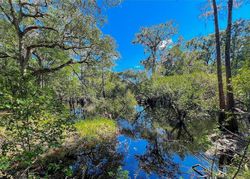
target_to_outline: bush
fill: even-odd
[[[233,79],[233,85],[236,96],[237,99],[244,103],[244,107],[245,107],[247,111],[250,111],[250,61],[248,65],[247,63],[240,69],[239,69],[238,73]]]
[[[212,74],[208,74],[201,72],[197,72],[189,74],[181,75],[176,75],[163,77],[155,76],[144,84],[142,84],[142,93],[147,94],[148,98],[157,98],[160,102],[159,98],[164,98],[167,106],[169,102],[169,99],[179,110],[184,111],[191,117],[196,118],[200,115],[207,115],[211,111],[217,108],[217,103],[218,99],[217,94],[217,83],[216,76]],[[169,109],[165,106],[164,108]],[[160,107],[159,105],[155,107]]]
[[[5,129],[4,133],[7,138],[1,146],[1,154],[3,157],[7,157],[11,165],[5,165],[5,170],[16,173],[25,169],[32,165],[34,161],[36,161],[39,156],[47,151],[51,148],[61,145],[64,137],[64,133],[68,124],[68,117],[65,113],[64,107],[59,104],[53,92],[45,88],[39,88],[34,79],[22,79],[18,78],[10,84],[2,87],[1,91],[4,91],[0,97],[0,109],[7,112],[0,117],[1,119],[0,125]],[[13,88],[10,90],[5,90],[9,87]]]

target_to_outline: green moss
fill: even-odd
[[[116,135],[118,129],[115,121],[110,119],[104,118],[94,118],[92,119],[87,119],[80,121],[76,122],[75,125],[74,125],[78,133],[82,138],[98,140],[103,140],[107,139],[112,138]]]

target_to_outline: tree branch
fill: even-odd
[[[244,150],[244,152],[239,164],[236,172],[232,178],[235,179],[239,172],[242,166],[243,161],[247,153],[248,148],[250,143],[250,140],[249,140]]]
[[[51,30],[57,32],[59,32],[57,30],[51,27],[47,27],[37,26],[30,26],[26,28],[25,28],[23,32],[21,33],[24,35],[30,31],[40,29]]]
[[[57,42],[56,42],[49,44],[49,42],[47,43],[34,44],[27,47],[28,51],[29,50],[37,48],[52,48],[59,47],[61,49],[65,50],[80,49],[85,49],[93,47],[91,46],[93,45],[87,46],[67,46],[60,44]]]
[[[43,14],[37,11],[35,14],[27,14],[22,12],[22,16],[24,17],[28,17],[35,18],[43,17],[48,14]]]
[[[85,59],[78,61],[74,61],[76,60],[71,59],[68,61],[56,67],[52,68],[46,68],[35,70],[34,68],[30,67],[28,68],[34,71],[33,72],[32,74],[35,75],[47,73],[51,73],[59,70],[65,67],[73,64],[77,64],[88,63],[87,61],[90,55],[90,53],[88,53]]]
[[[9,2],[11,15],[12,17],[12,22],[11,20],[12,23],[15,27],[19,34],[20,30],[19,26],[17,20],[17,19],[15,15],[14,6],[13,8],[12,0],[7,1]]]
[[[6,58],[11,57],[11,56],[4,52],[0,52],[0,58]]]
[[[0,5],[0,8],[1,10],[10,22],[11,24],[12,22],[12,20],[10,16],[5,12],[4,8]]]

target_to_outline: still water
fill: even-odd
[[[207,173],[204,169],[211,170],[211,160],[206,157],[204,153],[206,147],[201,144],[194,141],[190,140],[190,135],[194,135],[198,141],[202,141],[202,136],[213,126],[211,122],[206,120],[196,121],[193,123],[189,121],[185,127],[181,126],[174,131],[166,127],[170,126],[163,115],[163,119],[154,116],[149,118],[142,114],[140,117],[132,121],[121,119],[117,121],[119,128],[119,133],[117,134],[116,141],[111,142],[104,145],[100,144],[94,150],[92,157],[88,156],[81,159],[79,163],[85,163],[88,167],[87,173],[90,178],[110,178],[110,174],[109,171],[120,166],[122,170],[126,172],[131,179],[140,179],[183,178],[187,179],[192,178],[206,178]],[[193,170],[192,167],[198,164],[201,165],[196,168],[198,172]],[[213,170],[215,170],[216,164],[213,165]]]
[[[201,164],[202,166],[209,167],[209,164],[206,159],[202,155],[192,154],[188,152],[185,152],[185,155],[180,156],[177,151],[170,153],[160,146],[165,142],[162,138],[166,135],[161,128],[156,129],[160,132],[156,133],[150,140],[142,137],[141,131],[149,130],[146,132],[152,132],[150,126],[150,125],[142,127],[137,124],[132,125],[128,121],[124,120],[120,120],[118,123],[120,127],[121,133],[117,137],[118,143],[116,148],[117,152],[122,154],[124,157],[122,163],[122,169],[128,171],[130,179],[138,179],[147,178],[151,179],[164,178],[202,178],[200,175],[192,170],[192,166],[197,164]],[[156,142],[158,146],[156,148]],[[137,130],[139,128],[142,130]]]

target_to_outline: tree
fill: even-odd
[[[250,27],[250,22],[249,20],[245,20],[241,19],[236,21],[232,24],[232,39],[231,52],[232,74],[235,75],[239,69],[240,68],[241,68],[246,60],[247,52],[249,55],[249,49],[248,51],[246,47],[249,46],[248,39],[249,39]]]
[[[241,19],[232,23],[231,32],[231,43],[230,47],[231,65],[232,76],[236,74],[238,69],[241,68],[244,63],[245,59],[245,52],[244,50],[247,45],[247,40],[249,32],[249,25],[250,21]],[[197,54],[195,59],[205,63],[205,65],[212,67],[217,64],[216,63],[216,51],[215,36],[214,34],[210,34],[206,36],[196,37],[186,42],[185,46],[190,53],[195,53]],[[226,31],[221,31],[220,34],[220,43],[222,48],[225,48],[226,38]],[[224,61],[225,54],[225,50],[224,49],[222,52],[221,50],[221,56],[223,63]]]
[[[102,35],[102,34],[98,27],[99,21],[101,20],[98,15],[99,9],[95,1],[86,0],[82,1],[78,0],[70,1],[65,0],[57,1],[44,0],[32,1],[17,1],[10,0],[4,1],[0,4],[0,14],[1,12],[0,24],[4,31],[11,35],[7,37],[5,33],[1,33],[0,57],[15,60],[19,66],[21,75],[23,76],[29,71],[34,75],[38,76],[42,74],[54,72],[72,64],[81,63],[88,63],[92,60],[98,59],[100,52],[105,48],[101,48],[106,44],[110,44],[111,39],[109,37]]]
[[[234,100],[231,81],[231,73],[230,50],[231,38],[232,18],[232,12],[233,4],[232,0],[228,0],[228,23],[226,32],[225,51],[225,57],[226,77],[227,97],[227,99],[225,103],[223,88],[221,65],[220,38],[219,26],[218,19],[217,7],[216,0],[211,1],[213,5],[214,19],[215,30],[216,44],[217,66],[217,73],[218,79],[219,93],[220,109],[232,112],[234,107]],[[228,117],[229,118],[226,123],[225,128],[233,133],[238,132],[238,126],[236,118],[232,116]],[[225,121],[225,115],[223,111],[221,111],[219,117],[219,121],[221,127]]]
[[[233,4],[233,0],[228,0],[228,12],[227,27],[226,32],[225,51],[225,58],[226,76],[226,86],[227,92],[226,109],[227,111],[232,112],[234,111],[234,97],[231,78],[232,78],[231,71],[231,65],[230,58],[231,54],[230,52],[231,40],[232,22],[232,14]],[[238,132],[238,125],[237,120],[235,117],[231,116],[228,123],[228,130],[235,133]]]
[[[222,70],[221,59],[220,39],[219,23],[218,20],[218,14],[216,0],[212,0],[213,9],[214,23],[215,32],[216,46],[216,50],[217,68],[217,75],[218,81],[219,99],[219,103],[220,109],[222,112],[225,108],[225,100],[223,86]],[[220,120],[223,120],[223,115],[220,115]]]
[[[230,52],[231,41],[231,37],[232,21],[232,16],[233,0],[228,0],[228,14],[226,34],[225,51],[225,60],[226,74],[226,78],[227,96],[227,110],[232,111],[233,111],[234,105],[234,98],[232,85],[231,80],[232,77],[231,72]]]
[[[154,74],[156,70],[157,58],[158,60],[163,50],[167,49],[172,43],[172,38],[176,33],[176,28],[174,27],[172,22],[171,21],[166,23],[157,25],[150,27],[143,27],[140,32],[136,34],[136,37],[133,42],[135,44],[141,44],[145,49],[145,53],[149,53],[149,55],[147,59],[142,61],[143,64],[147,70],[151,70],[152,74]]]
[[[0,116],[0,127],[3,127],[8,137],[6,145],[0,147],[1,157],[7,157],[10,162],[7,171],[14,175],[14,178],[23,178],[16,175],[19,171],[27,176],[30,168],[40,155],[46,153],[49,149],[62,145],[66,133],[69,134],[68,129],[71,129],[72,118],[66,110],[67,106],[62,102],[67,102],[63,95],[69,98],[82,95],[81,85],[76,75],[80,68],[84,63],[86,69],[90,66],[92,67],[101,62],[106,63],[113,60],[116,55],[114,42],[111,37],[102,34],[100,29],[102,17],[100,17],[100,9],[96,1],[88,0],[61,0],[57,1],[47,0],[26,1],[20,0],[0,1],[0,85],[0,113],[5,114]],[[105,67],[109,65],[102,65]]]
[[[201,60],[203,61],[205,65],[209,66],[210,64],[214,64],[215,62],[214,56],[216,56],[215,51],[216,51],[215,44],[215,39],[213,34],[207,36],[197,37],[186,42],[186,47],[189,51],[193,53],[196,52],[197,54],[197,60]]]

